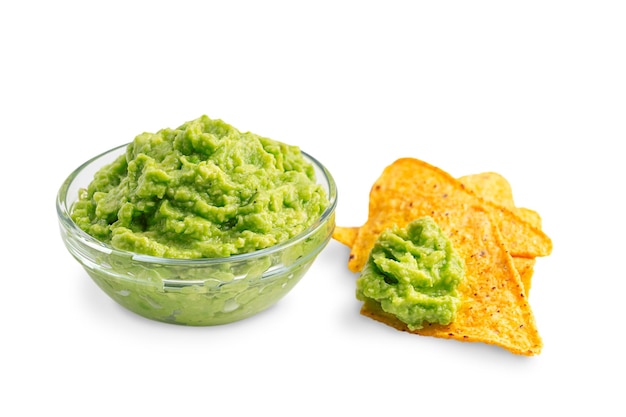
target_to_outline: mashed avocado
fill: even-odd
[[[376,303],[384,311],[395,316],[413,330],[421,328],[425,322],[430,323],[448,324],[453,321],[460,302],[457,287],[459,283],[464,277],[464,263],[433,219],[429,217],[423,217],[412,222],[403,229],[396,227],[388,229],[381,234],[371,252],[367,263],[357,281],[357,298],[367,303]]]
[[[72,208],[72,219],[82,230],[117,249],[168,258],[203,258],[226,257],[269,247],[285,241],[305,230],[321,215],[329,203],[326,193],[316,181],[313,167],[306,161],[298,148],[250,133],[243,133],[222,121],[203,116],[174,129],[165,128],[155,133],[141,133],[128,145],[126,153],[98,172],[87,189],[81,190],[79,199]]]

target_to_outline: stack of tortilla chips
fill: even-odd
[[[516,354],[531,356],[541,353],[542,343],[528,299],[536,258],[549,255],[552,249],[551,239],[541,230],[541,219],[536,211],[515,206],[510,185],[504,177],[495,173],[486,173],[455,178],[445,171],[414,158],[402,158],[387,167],[371,188],[367,223],[360,227],[336,227],[333,237],[351,248],[348,266],[353,273],[361,271],[377,238],[385,229],[394,225],[403,227],[413,220],[428,215],[436,221],[465,261],[466,278],[459,286],[461,305],[454,321],[450,325],[426,324],[422,329],[410,331],[404,323],[371,303],[363,303],[362,314],[401,330],[418,334],[470,342],[481,342],[500,346]]]

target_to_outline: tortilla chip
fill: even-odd
[[[371,303],[365,303],[360,312],[364,315],[392,326],[400,330],[422,335],[468,342],[481,342],[500,346],[516,354],[529,356],[539,354],[543,344],[538,332],[533,314],[526,298],[524,289],[511,257],[507,251],[497,226],[493,223],[489,211],[479,206],[466,206],[459,208],[447,208],[446,212],[435,212],[441,228],[450,238],[465,262],[466,272],[465,280],[459,285],[461,305],[453,323],[446,325],[427,324],[423,329],[410,331],[406,325],[394,317],[387,314]]]
[[[348,265],[354,273],[362,269],[377,238],[383,230],[394,225],[403,227],[414,219],[428,215],[433,217],[466,261],[466,280],[460,287],[462,306],[454,322],[448,326],[432,325],[413,332],[418,334],[498,345],[516,354],[535,355],[541,351],[542,343],[527,298],[527,290],[530,286],[535,257],[549,254],[552,248],[551,240],[540,228],[515,212],[511,193],[498,178],[499,186],[492,189],[482,183],[476,192],[445,172],[422,161],[403,157],[387,167],[371,189],[367,224],[359,228],[338,228],[336,239],[352,248]],[[394,317],[388,315],[371,303],[364,303],[362,314],[408,332],[407,326]],[[518,271],[522,271],[525,278],[524,284]]]

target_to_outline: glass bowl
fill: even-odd
[[[56,201],[56,206],[62,239],[69,252],[82,266],[90,277],[105,293],[122,306],[146,318],[169,323],[198,326],[219,325],[241,320],[261,312],[274,304],[289,292],[300,280],[330,239],[335,225],[335,212],[337,201],[337,191],[335,182],[328,170],[317,160],[303,152],[304,158],[314,166],[318,182],[326,189],[330,203],[320,218],[301,234],[275,246],[253,252],[221,258],[183,259],[162,258],[118,250],[90,236],[77,226],[70,217],[71,207],[78,197],[79,189],[87,187],[97,170],[126,151],[127,145],[121,145],[89,160],[72,172],[59,189]]]

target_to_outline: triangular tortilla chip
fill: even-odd
[[[459,286],[461,305],[454,322],[448,325],[428,325],[411,333],[470,342],[481,342],[500,346],[516,354],[531,356],[541,353],[542,342],[520,278],[504,245],[497,226],[492,222],[490,213],[479,206],[468,206],[457,209],[449,208],[446,215],[439,216],[439,225],[449,237],[464,260],[466,269],[466,278]],[[406,325],[395,318],[386,314],[374,305],[365,303],[361,312],[365,315],[404,331],[409,331]],[[363,234],[368,233],[367,225],[360,229]]]

